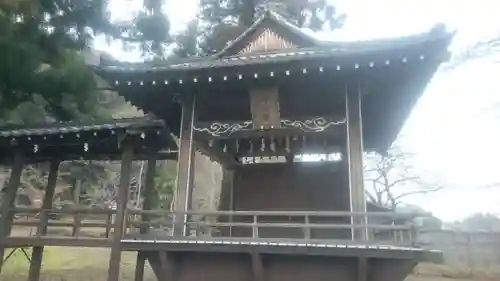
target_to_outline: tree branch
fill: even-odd
[[[399,200],[402,198],[412,195],[422,194],[426,194],[438,191],[444,188],[444,186],[438,186],[438,187],[426,189],[417,190],[405,193],[399,195],[394,197],[396,199],[394,200]]]
[[[391,182],[391,183],[386,187],[391,188],[399,184],[401,184],[407,182],[418,182],[420,179],[420,177],[416,176],[410,176],[412,177],[407,177],[398,179]]]

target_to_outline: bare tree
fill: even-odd
[[[448,64],[445,64],[443,70],[452,70],[468,62],[473,60],[486,58],[491,57],[494,62],[500,62],[496,56],[500,53],[500,34],[499,34],[488,39],[477,42],[464,50],[453,56]]]
[[[423,175],[415,170],[412,164],[413,154],[402,151],[399,147],[394,147],[388,153],[384,155],[373,153],[365,155],[365,178],[366,194],[369,201],[376,205],[387,208],[394,209],[400,204],[402,200],[410,196],[426,194],[440,190],[443,186],[423,179]]]

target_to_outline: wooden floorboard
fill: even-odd
[[[134,239],[125,239],[121,241],[121,251],[168,251],[191,252],[215,252],[238,253],[249,253],[253,252],[271,254],[314,255],[348,257],[358,257],[400,259],[413,259],[424,262],[442,262],[442,253],[438,251],[430,251],[406,246],[373,244],[362,244],[351,241],[318,240],[302,241],[294,241],[290,239],[271,239],[261,240],[234,238],[230,239],[218,238],[206,238],[187,237],[176,239],[170,238],[162,240]],[[111,247],[112,241],[104,238],[82,238],[60,237],[9,237],[6,241],[6,248],[23,248],[35,246],[57,246],[80,247]]]

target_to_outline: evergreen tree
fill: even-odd
[[[306,0],[200,0],[200,20],[204,23],[204,27],[201,31],[201,44],[200,46],[205,53],[209,53],[221,50],[229,41],[234,39],[253,23],[266,9],[272,9],[277,12],[291,22],[300,27],[309,28],[315,31],[321,30],[328,26],[331,30],[340,27],[343,23],[345,15],[338,15],[334,5],[330,4],[325,0],[316,1]]]
[[[88,115],[96,118],[96,110],[98,92],[93,74],[85,65],[78,51],[85,50],[94,34],[109,29],[104,11],[105,0],[83,1],[79,0],[69,1],[44,1],[26,1],[0,1],[0,48],[3,58],[0,62],[0,123],[22,123],[44,120],[62,120],[81,119]]]
[[[166,57],[166,47],[172,42],[172,38],[170,36],[170,23],[164,11],[166,0],[143,0],[143,8],[131,19],[125,22],[117,23],[107,30],[107,34],[113,38],[123,40],[125,44],[132,44],[139,45],[140,49],[145,57],[162,58]]]
[[[117,23],[113,24],[109,21],[108,0],[0,0],[0,52],[3,58],[0,62],[0,126],[7,124],[24,124],[45,122],[94,119],[109,119],[113,112],[99,100],[103,95],[91,70],[86,66],[82,53],[89,52],[89,45],[97,34],[105,34],[113,38],[146,42],[143,46],[152,46],[148,51],[160,52],[160,45],[168,36],[168,22],[161,12],[162,1],[144,0],[144,9],[128,24]],[[77,178],[84,179],[83,186],[87,188],[99,187],[107,179],[110,172],[107,164],[74,161],[74,163],[63,163],[60,168],[62,180],[70,184]],[[46,167],[41,165],[26,168],[34,173],[23,173],[23,182],[32,187],[40,188],[45,186],[44,181]]]

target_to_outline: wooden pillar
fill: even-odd
[[[346,85],[345,90],[347,129],[347,151],[349,171],[350,205],[351,212],[358,213],[366,213],[366,207],[363,170],[363,143],[362,128],[361,105],[361,95],[359,87],[351,85]],[[355,240],[359,240],[363,241],[367,240],[367,230],[363,228],[353,228],[352,233],[352,238]],[[366,216],[353,216],[352,220],[353,226],[361,226],[366,225]]]
[[[53,201],[57,180],[58,169],[60,162],[58,161],[52,161],[50,164],[50,168],[49,172],[47,185],[42,206],[42,209],[44,209],[41,214],[39,224],[37,230],[37,237],[45,236],[47,232],[47,226],[49,219],[49,214],[51,213],[44,210],[52,209]],[[42,264],[44,247],[42,246],[35,246],[32,251],[32,255],[30,267],[29,272],[29,281],[38,281],[40,278],[41,268]]]
[[[186,98],[183,102],[180,137],[179,145],[178,164],[176,184],[176,189],[174,210],[176,213],[174,220],[174,228],[173,235],[176,237],[181,237],[186,235],[186,225],[187,216],[179,213],[189,210],[191,207],[191,201],[193,188],[194,170],[194,160],[195,156],[194,143],[194,134],[193,130],[195,118],[195,99],[193,95],[189,98]]]
[[[144,193],[143,191],[144,198],[142,210],[151,210],[152,208],[154,192],[154,180],[156,173],[156,153],[151,153],[148,160],[146,173],[145,180]],[[137,256],[136,263],[135,276],[134,281],[144,281],[144,272],[146,257],[146,251],[138,251]],[[149,232],[149,225],[141,225],[140,230],[140,234],[145,234]],[[146,214],[142,214],[142,222],[148,223],[150,220],[150,216]]]
[[[23,161],[21,152],[20,151],[15,154],[8,184],[5,191],[3,201],[0,211],[0,275],[2,269],[4,258],[5,247],[6,239],[10,234],[12,226],[13,220],[13,212],[10,210],[15,206],[15,202],[17,191],[20,185],[21,174],[22,172]]]
[[[223,211],[234,211],[234,178],[235,170],[223,166],[221,183],[220,198],[218,208],[218,210]],[[226,237],[228,236],[232,236],[232,229],[231,225],[226,227],[220,227],[221,235]],[[224,223],[229,222],[233,222],[233,216],[228,216],[224,215],[224,216],[217,217],[217,221],[224,222]]]
[[[121,242],[124,232],[126,211],[129,192],[131,168],[133,157],[133,146],[132,139],[126,137],[122,143],[122,154],[120,178],[120,183],[117,198],[117,211],[114,224],[114,228],[113,239],[110,257],[107,281],[119,281],[120,266],[121,258]]]

